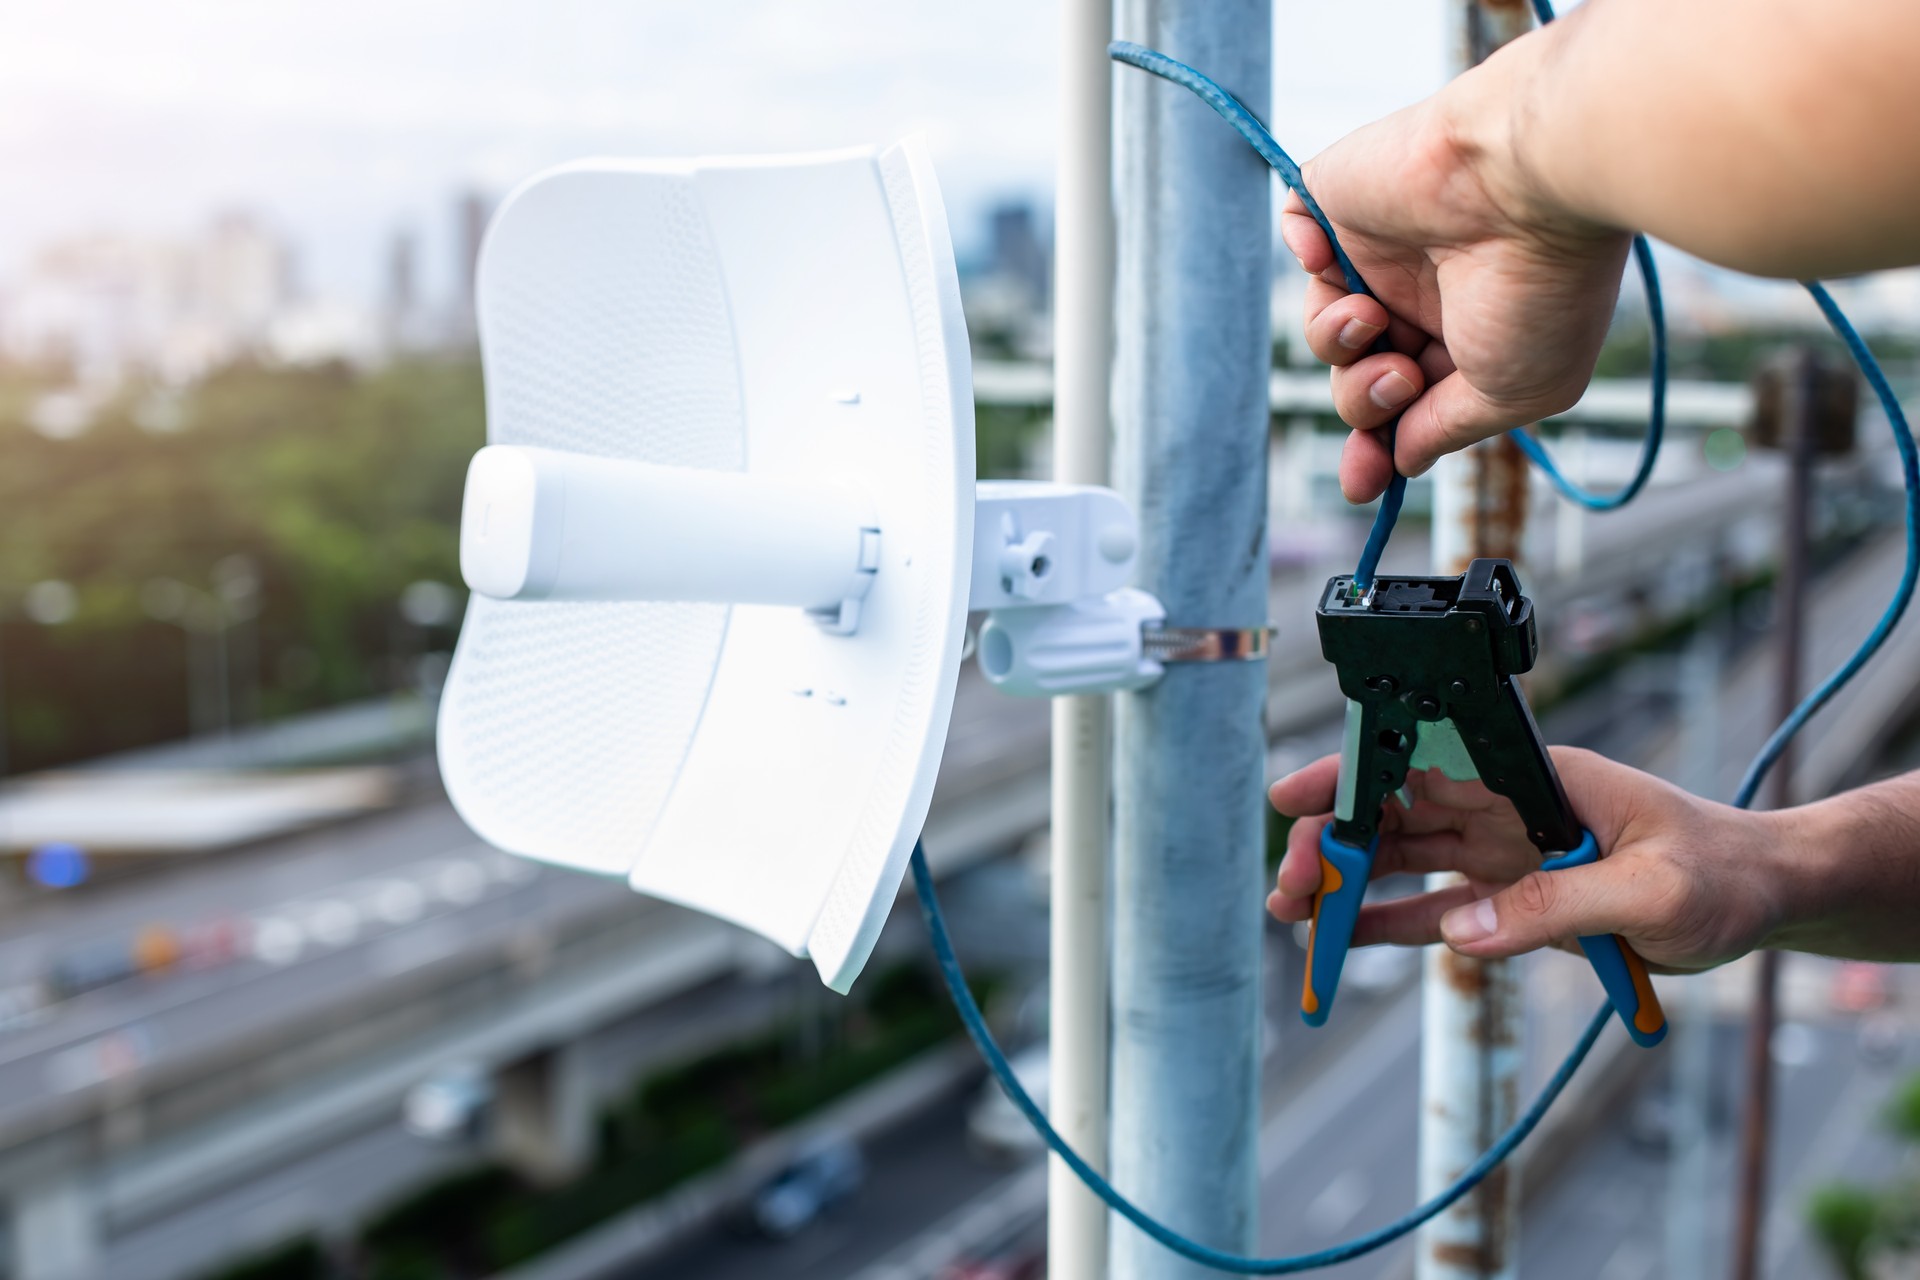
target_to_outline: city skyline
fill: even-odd
[[[843,145],[923,131],[938,162],[963,263],[993,260],[999,214],[1023,207],[1039,240],[1050,243],[1054,10],[994,0],[961,11],[856,0],[748,4],[740,22],[713,22],[690,0],[661,0],[640,12],[578,0],[537,10],[524,0],[456,7],[420,2],[389,11],[366,0],[258,11],[203,3],[157,11],[128,0],[108,0],[83,16],[56,5],[0,18],[0,166],[23,178],[24,199],[0,203],[0,351],[32,350],[34,329],[100,308],[105,289],[44,279],[50,254],[174,275],[221,220],[240,217],[277,239],[286,266],[276,324],[208,316],[198,304],[179,307],[187,334],[157,337],[149,305],[130,343],[151,364],[200,369],[244,349],[296,360],[438,345],[472,334],[466,300],[477,235],[493,202],[533,171],[584,154],[780,151]],[[1305,0],[1278,0],[1273,123],[1299,157],[1440,83],[1448,53],[1442,0],[1384,0],[1365,67],[1319,54],[1342,47],[1351,23]],[[1665,252],[1675,322],[1711,328],[1814,320],[1796,289],[1738,278]],[[1920,287],[1901,273],[1853,292],[1868,324],[1920,325]],[[1044,301],[1045,288],[975,291],[984,313],[999,319]],[[147,282],[119,292],[158,294]],[[130,329],[120,317],[92,327]]]
[[[375,307],[384,293],[386,255],[396,233],[415,236],[422,294],[447,295],[455,281],[457,236],[445,210],[465,190],[500,193],[544,166],[585,155],[788,151],[886,141],[912,131],[926,133],[963,238],[1006,198],[1049,199],[1053,149],[1055,10],[998,0],[962,7],[900,6],[880,0],[751,3],[721,22],[692,0],[662,0],[639,10],[582,1],[536,6],[526,0],[387,6],[356,0],[322,6],[141,5],[135,0],[105,0],[84,10],[42,3],[0,17],[0,165],[27,195],[0,206],[0,283],[16,275],[42,245],[84,234],[189,236],[222,209],[248,209],[300,246],[302,279],[312,290]],[[1384,0],[1365,67],[1326,66],[1303,51],[1329,48],[1347,25],[1301,0],[1281,0],[1274,15],[1278,64],[1273,115],[1288,146],[1307,156],[1355,125],[1420,96],[1440,81],[1445,57],[1440,0]]]

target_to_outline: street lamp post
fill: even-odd
[[[150,618],[178,627],[186,637],[190,736],[199,737],[216,727],[221,735],[230,736],[233,720],[229,631],[237,624],[251,620],[258,614],[258,576],[247,556],[224,557],[214,568],[211,591],[167,576],[150,580],[140,590],[141,605]],[[257,666],[255,662],[252,683],[257,684]]]

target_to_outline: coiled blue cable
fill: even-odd
[[[1190,66],[1130,41],[1110,44],[1111,57],[1189,89],[1240,134],[1298,197],[1326,236],[1348,292],[1377,297],[1361,277],[1328,218],[1306,186],[1301,170],[1255,115],[1215,81]],[[1662,290],[1650,245],[1644,236],[1633,237],[1633,254],[1644,285],[1652,335],[1651,403],[1648,427],[1635,473],[1620,491],[1604,495],[1592,493],[1565,477],[1537,437],[1519,427],[1507,433],[1563,497],[1593,511],[1610,511],[1626,505],[1641,492],[1654,470],[1664,439],[1668,374],[1667,339]],[[1376,577],[1378,564],[1403,506],[1406,480],[1396,469],[1382,497],[1352,580],[1363,591]],[[1390,454],[1398,416],[1381,430]],[[1375,353],[1391,349],[1384,336],[1374,347]],[[1550,9],[1542,21],[1552,20]]]
[[[1222,1272],[1252,1275],[1292,1274],[1327,1267],[1362,1256],[1412,1232],[1470,1192],[1531,1134],[1583,1063],[1613,1015],[1610,1003],[1602,1005],[1545,1087],[1519,1119],[1443,1192],[1392,1223],[1336,1246],[1300,1255],[1260,1258],[1229,1254],[1192,1240],[1158,1222],[1125,1197],[1065,1143],[1024,1089],[985,1023],[955,956],[922,845],[916,842],[910,862],[916,893],[942,976],[967,1031],[1002,1091],[1055,1152],[1105,1204],[1167,1249]],[[1732,803],[1747,809],[1784,746],[1881,648],[1908,608],[1920,579],[1920,454],[1905,414],[1879,363],[1822,284],[1808,281],[1805,286],[1867,380],[1885,412],[1901,459],[1905,499],[1906,556],[1902,576],[1882,617],[1856,651],[1795,709],[1763,746],[1750,765]]]
[[[1667,333],[1661,285],[1649,242],[1644,235],[1634,235],[1632,243],[1633,253],[1643,283],[1652,337],[1649,422],[1635,472],[1622,488],[1611,494],[1596,494],[1565,478],[1541,442],[1524,428],[1514,428],[1507,433],[1562,497],[1586,509],[1598,512],[1613,511],[1628,504],[1640,493],[1651,476],[1664,441],[1668,379]]]
[[[1882,407],[1900,455],[1905,495],[1906,555],[1900,582],[1880,619],[1858,649],[1797,706],[1767,740],[1748,767],[1732,803],[1739,808],[1750,807],[1766,775],[1790,740],[1840,689],[1853,679],[1884,643],[1909,607],[1920,575],[1920,452],[1901,406],[1880,365],[1822,283],[1812,280],[1803,284],[1873,390]]]
[[[1613,1014],[1604,1003],[1542,1091],[1517,1122],[1445,1191],[1396,1221],[1341,1245],[1290,1257],[1253,1258],[1215,1250],[1166,1227],[1128,1200],[1066,1144],[1026,1092],[987,1027],[954,954],[922,845],[917,842],[910,861],[916,892],[942,975],[965,1027],[1002,1090],[1059,1157],[1108,1206],[1165,1247],[1200,1264],[1226,1272],[1255,1275],[1291,1274],[1333,1265],[1364,1255],[1408,1234],[1471,1191],[1530,1135],[1582,1064]],[[1900,453],[1905,491],[1906,557],[1902,577],[1883,616],[1857,650],[1795,709],[1762,747],[1739,786],[1734,805],[1747,808],[1788,741],[1874,656],[1905,613],[1920,579],[1920,453],[1899,402],[1874,356],[1821,283],[1806,281],[1805,286],[1878,397]],[[1350,292],[1368,292],[1293,162],[1254,116],[1209,78],[1159,53],[1122,42],[1111,47],[1113,57],[1190,88],[1246,138],[1297,194],[1327,235]],[[1666,331],[1657,275],[1645,238],[1636,236],[1633,247],[1646,285],[1654,336],[1653,407],[1647,439],[1634,478],[1617,494],[1596,497],[1564,479],[1535,438],[1516,430],[1515,440],[1565,497],[1597,511],[1618,508],[1638,494],[1652,472],[1665,429]],[[1396,474],[1383,497],[1354,578],[1362,587],[1371,581],[1404,499],[1405,478]],[[1554,19],[1549,0],[1532,0],[1542,23]]]
[[[1562,497],[1586,509],[1601,512],[1615,510],[1634,500],[1651,477],[1664,441],[1668,376],[1667,333],[1662,292],[1650,244],[1644,235],[1635,234],[1631,246],[1643,284],[1652,338],[1650,381],[1651,400],[1649,421],[1636,471],[1625,486],[1611,495],[1595,495],[1565,477],[1537,438],[1521,427],[1507,433]],[[1550,0],[1531,0],[1535,16],[1542,26],[1554,21],[1556,16]]]

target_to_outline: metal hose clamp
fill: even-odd
[[[1191,663],[1258,660],[1267,658],[1275,629],[1269,625],[1249,628],[1211,628],[1148,626],[1143,629],[1144,655],[1151,660],[1163,663]]]

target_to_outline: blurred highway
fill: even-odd
[[[1297,984],[1297,962],[1282,934],[1270,934],[1268,1119],[1262,1142],[1262,1251],[1279,1254],[1325,1247],[1389,1222],[1414,1204],[1413,1149],[1417,1130],[1419,1015],[1414,992],[1384,1001],[1351,1001],[1324,1039],[1300,1033],[1284,994]],[[780,1245],[716,1233],[632,1273],[646,1280],[730,1279],[775,1274],[802,1280],[936,1280],[943,1266],[1040,1219],[1045,1181],[1028,1168],[982,1183],[982,1164],[966,1154],[963,1111],[956,1104],[873,1151],[872,1192],[815,1232]],[[1581,1147],[1530,1188],[1520,1273],[1564,1280],[1692,1280],[1666,1267],[1663,1240],[1671,1204],[1665,1148],[1672,1105],[1665,1075],[1655,1070],[1614,1115],[1578,1137]],[[1816,958],[1792,957],[1792,970],[1807,973],[1778,1044],[1781,1067],[1769,1275],[1801,1277],[1819,1274],[1804,1226],[1805,1195],[1819,1181],[1841,1175],[1870,1178],[1895,1168],[1899,1151],[1879,1133],[1872,1118],[1898,1073],[1858,1053],[1858,1023],[1831,1015],[1818,1000],[1836,965]],[[1677,769],[1671,733],[1680,691],[1672,657],[1646,659],[1620,680],[1561,707],[1546,719],[1548,736],[1630,760],[1662,759]],[[1858,640],[1858,624],[1883,604],[1900,545],[1886,540],[1851,559],[1822,586],[1807,654],[1814,671],[1838,662]],[[1589,974],[1576,960],[1553,955],[1530,962],[1529,1088],[1537,1088],[1590,1010]],[[1718,742],[1730,778],[1771,725],[1769,652],[1731,630]],[[1738,1019],[1710,1027],[1721,1111],[1714,1139],[1712,1187],[1729,1187],[1734,1153],[1726,1103],[1741,1075]],[[1804,757],[1810,770],[1850,768],[1836,753],[1862,719],[1841,713],[1810,728]],[[1412,1243],[1402,1243],[1322,1273],[1357,1280],[1405,1280],[1412,1275]],[[1723,1259],[1731,1211],[1718,1194],[1709,1202],[1702,1247]],[[1283,744],[1301,760],[1333,745],[1332,726]],[[931,1178],[941,1190],[934,1199],[902,1205],[890,1192],[900,1179],[925,1187]],[[1920,1027],[1908,1014],[1908,1061],[1920,1061]],[[1744,968],[1719,975],[1723,990],[1743,990]],[[1914,642],[1905,636],[1908,658],[1887,668],[1911,678]],[[1703,1031],[1681,1023],[1673,1040]],[[1919,983],[1907,1003],[1920,1004]]]
[[[1598,1126],[1558,1179],[1530,1200],[1523,1222],[1520,1274],[1568,1280],[1690,1280],[1679,1257],[1705,1262],[1705,1275],[1724,1274],[1730,1260],[1733,1202],[1727,1191],[1736,1184],[1738,1098],[1745,1026],[1723,1020],[1710,1029],[1718,1113],[1708,1129],[1710,1198],[1702,1210],[1686,1213],[1679,1230],[1700,1235],[1677,1259],[1671,1252],[1675,1195],[1669,1176],[1672,1088],[1664,1073],[1654,1075],[1621,1122]],[[1833,1273],[1805,1227],[1808,1196],[1816,1186],[1840,1178],[1868,1184],[1887,1180],[1901,1169],[1904,1153],[1878,1122],[1894,1084],[1920,1063],[1920,1029],[1911,1012],[1920,990],[1909,981],[1902,1058],[1872,1062],[1861,1053],[1859,1023],[1810,1008],[1791,1013],[1775,1034],[1776,1094],[1769,1220],[1762,1252],[1762,1273],[1777,1280],[1810,1280]],[[1830,976],[1833,962],[1793,955],[1787,965]],[[1697,1027],[1677,1025],[1675,1036],[1701,1033]]]
[[[550,928],[597,908],[648,909],[631,901],[621,884],[545,869],[481,846],[444,804],[300,838],[279,848],[101,890],[13,914],[0,937],[0,975],[18,982],[68,957],[123,944],[156,921],[231,930],[240,950],[197,970],[129,975],[58,1002],[43,1023],[0,1038],[0,1133],[45,1109],[49,1100],[124,1072],[129,1064],[114,1061],[113,1036],[129,1040],[135,1067],[164,1067],[177,1057],[200,1055],[226,1037],[261,1034],[271,1023],[302,1020],[315,1007],[373,987],[460,951],[500,945],[542,919]]]
[[[1284,1074],[1268,1064],[1268,1118],[1262,1136],[1262,1252],[1277,1255],[1323,1248],[1388,1223],[1414,1205],[1413,1145],[1417,1124],[1419,1022],[1417,993],[1404,986],[1397,995],[1356,1004],[1336,1043]],[[1041,1220],[1045,1193],[1037,1162],[1012,1169],[985,1163],[967,1151],[963,1102],[944,1104],[871,1149],[867,1189],[835,1216],[791,1241],[774,1243],[720,1230],[630,1273],[634,1280],[848,1280],[938,1280],[952,1262],[978,1255]],[[1539,1185],[1526,1185],[1519,1274],[1565,1280],[1695,1280],[1666,1264],[1672,1193],[1668,1160],[1673,1104],[1665,1072],[1656,1068],[1613,1114],[1578,1136],[1579,1148]],[[1802,1002],[1777,1040],[1780,1088],[1766,1274],[1776,1277],[1816,1277],[1825,1265],[1805,1230],[1806,1195],[1821,1182],[1841,1177],[1870,1181],[1897,1173],[1903,1152],[1877,1127],[1878,1110],[1901,1073],[1901,1063],[1862,1056],[1857,1022]],[[1718,1109],[1710,1131],[1712,1188],[1732,1186],[1735,1107],[1743,1030],[1736,1020],[1677,1026],[1675,1035],[1710,1034]],[[1409,1241],[1319,1273],[1338,1280],[1411,1280],[1414,1247]],[[1731,1204],[1716,1193],[1699,1223],[1714,1275],[1725,1266]],[[1908,1015],[1903,1066],[1920,1065],[1920,1026]],[[1557,1058],[1529,1046],[1529,1079],[1537,1083]],[[1824,980],[1834,963],[1796,956],[1789,962]],[[1540,1031],[1541,983],[1534,983],[1534,1032]]]
[[[632,972],[622,955],[683,958],[640,996],[610,994],[579,1032],[590,1086],[604,1096],[648,1062],[766,1016],[756,985],[793,967],[732,931],[632,895],[620,884],[510,860],[480,846],[438,798],[409,808],[77,894],[37,900],[0,920],[0,994],[58,973],[111,979],[0,1026],[0,1150],[83,1123],[108,1176],[101,1247],[108,1275],[164,1280],[307,1226],[337,1229],[422,1177],[470,1157],[401,1136],[393,1125],[399,1088],[416,1081],[447,1045],[506,1023],[505,991],[525,991],[531,1010],[586,981],[555,961]],[[969,667],[963,678],[927,842],[945,871],[1013,848],[1045,822],[1047,708],[994,695]],[[1755,465],[1696,485],[1650,492],[1635,521],[1596,522],[1582,535],[1593,571],[1568,580],[1537,573],[1529,584],[1549,618],[1613,591],[1647,608],[1645,587],[1679,578],[1676,542],[1707,562],[1764,512],[1772,472]],[[1332,746],[1339,700],[1312,638],[1311,613],[1327,564],[1281,565],[1274,581],[1273,614],[1282,636],[1269,672],[1275,768],[1286,768]],[[1556,711],[1548,734],[1640,760],[1674,715],[1673,663],[1656,656]],[[169,1134],[199,1135],[251,1098],[293,1127],[298,1116],[274,1102],[332,1084],[360,1089],[355,1106],[310,1123],[199,1186],[165,1176]],[[1809,650],[1822,667],[1838,656],[1883,601],[1898,548],[1887,540],[1822,579]],[[1273,1221],[1292,1237],[1345,1214],[1363,1223],[1370,1203],[1405,1204],[1378,1170],[1329,1187]],[[1728,750],[1756,741],[1769,700],[1750,693],[1766,672],[1755,650],[1731,671],[1722,739]],[[154,974],[113,973],[157,922],[189,947],[179,963]],[[1388,1151],[1410,1140],[1391,1127],[1390,1107],[1361,1113],[1350,1141]],[[1902,639],[1882,678],[1914,685],[1920,650]],[[1420,538],[1397,541],[1390,562],[1408,572],[1425,569]],[[1298,1066],[1280,1014],[1273,1023],[1288,1079]],[[953,1194],[927,1211],[952,1211],[973,1184],[957,1173]],[[1872,746],[1841,734],[1831,754],[1848,759]],[[548,1041],[496,1042],[488,1054],[532,1051]],[[168,1081],[184,1101],[155,1100],[153,1081]],[[1892,692],[1861,689],[1885,710]],[[1344,564],[1345,546],[1324,552]]]

